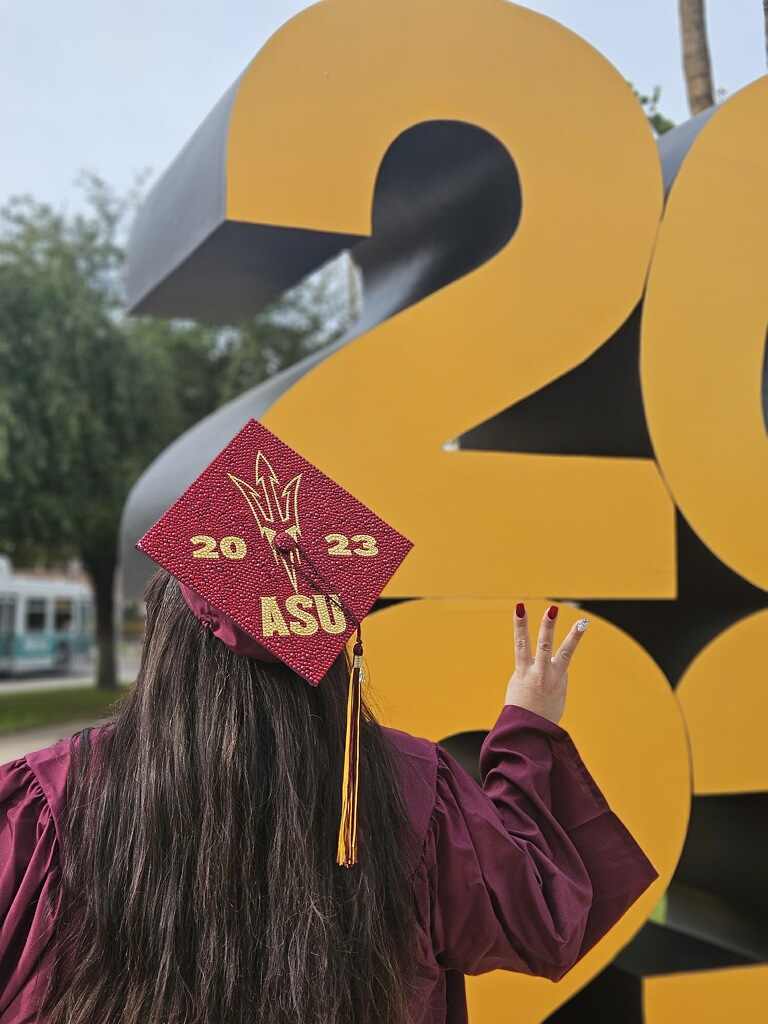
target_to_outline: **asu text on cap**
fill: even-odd
[[[259,423],[252,418],[137,544],[139,549],[231,619],[255,641],[311,683],[318,684],[412,547],[411,542]]]

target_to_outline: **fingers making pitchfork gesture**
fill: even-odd
[[[515,668],[507,686],[505,703],[521,706],[558,724],[563,713],[567,689],[568,669],[577,646],[590,620],[585,618],[578,620],[569,631],[554,655],[555,627],[558,609],[555,605],[549,606],[540,623],[536,649],[532,651],[530,646],[528,618],[524,604],[518,603],[514,620],[515,646]]]

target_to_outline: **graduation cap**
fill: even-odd
[[[318,685],[352,636],[356,634],[347,708],[347,724],[337,862],[348,867],[356,863],[360,698],[362,678],[362,621],[411,548],[411,542],[263,426],[252,418],[138,542],[136,546],[177,578],[185,601],[201,623],[237,653],[266,661],[282,661],[311,685]]]

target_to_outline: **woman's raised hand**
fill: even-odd
[[[555,624],[558,608],[554,605],[549,606],[540,623],[536,651],[532,652],[530,646],[527,614],[523,603],[518,603],[514,620],[515,644],[515,668],[507,686],[505,703],[521,706],[542,716],[555,723],[559,722],[564,710],[570,662],[589,621],[584,618],[577,621],[570,630],[554,655]]]

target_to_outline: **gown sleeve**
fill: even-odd
[[[430,863],[430,929],[435,959],[445,969],[475,975],[499,968],[559,980],[594,946],[659,875],[630,833],[609,806],[564,729],[540,715],[515,705],[506,705],[483,744],[480,759],[482,789],[448,753],[438,746],[436,800],[424,850]]]
[[[39,970],[51,932],[52,916],[48,904],[56,892],[58,877],[58,844],[54,817],[38,780],[23,757],[0,766],[0,1019],[26,999],[30,982]]]

